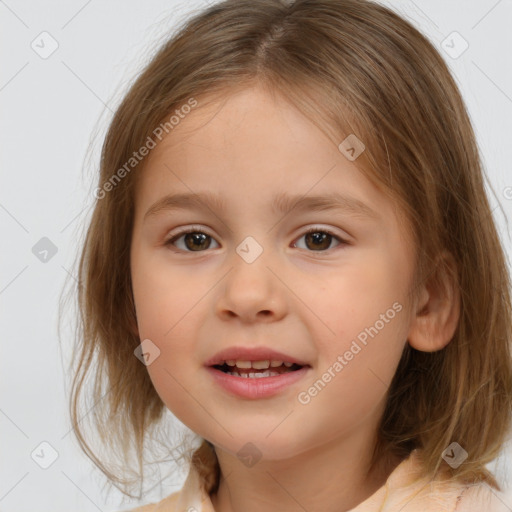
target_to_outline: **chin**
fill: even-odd
[[[284,461],[291,459],[308,450],[308,443],[303,439],[302,443],[293,439],[292,434],[283,430],[282,435],[275,435],[275,431],[268,435],[272,430],[273,427],[265,430],[261,429],[254,432],[243,432],[239,431],[238,434],[231,437],[225,433],[221,438],[216,438],[206,437],[217,449],[227,453],[233,457],[237,458],[249,468],[259,462]]]

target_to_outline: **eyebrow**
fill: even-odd
[[[374,220],[380,220],[380,215],[366,204],[358,199],[350,196],[346,196],[335,192],[321,195],[293,195],[282,193],[275,195],[270,204],[272,211],[277,214],[288,214],[291,210],[302,211],[338,211],[361,217],[368,217]],[[226,202],[219,196],[206,191],[202,193],[183,193],[166,195],[151,205],[144,215],[144,220],[161,212],[182,209],[191,209],[217,211],[222,213],[226,212]]]

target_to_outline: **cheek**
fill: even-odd
[[[356,337],[359,333],[379,322],[378,327],[382,327],[380,320],[382,315],[391,322],[385,322],[386,330],[391,323],[395,328],[405,320],[405,304],[408,300],[406,278],[396,275],[388,261],[382,258],[378,259],[368,255],[368,257],[361,256],[356,263],[344,266],[342,270],[327,281],[320,291],[310,296],[311,303],[315,305],[315,311],[321,319],[325,319],[325,323],[331,329],[332,338],[345,339]]]
[[[133,292],[138,326],[141,337],[163,339],[172,333],[176,326],[197,301],[197,283],[193,283],[193,277],[189,276],[178,267],[169,265],[164,254],[159,253],[155,254],[141,250],[140,253],[135,253],[132,258],[132,276]]]
[[[174,410],[186,406],[190,399],[183,391],[183,385],[190,387],[191,376],[202,363],[199,359],[196,343],[198,329],[201,324],[201,310],[200,299],[206,295],[211,286],[208,282],[183,270],[178,266],[170,266],[164,255],[145,254],[141,251],[132,257],[132,276],[133,292],[140,340],[150,339],[158,349],[159,355],[147,368],[156,390],[166,405]]]
[[[311,428],[322,429],[325,438],[355,428],[371,415],[375,414],[376,419],[382,414],[386,396],[401,356],[405,343],[405,333],[403,325],[399,319],[400,312],[383,324],[374,322],[366,328],[360,320],[355,321],[348,314],[336,336],[324,336],[317,346],[321,356],[314,378],[304,386],[298,401],[304,413],[308,415],[308,422],[314,423]]]
[[[350,402],[355,397],[372,399],[380,397],[390,383],[392,379],[404,348],[408,331],[407,298],[407,276],[399,276],[392,270],[397,261],[391,258],[376,258],[369,256],[359,258],[357,264],[346,266],[336,279],[331,279],[316,296],[317,314],[330,329],[319,323],[316,329],[317,348],[319,353],[319,372],[331,370],[336,376],[334,386],[330,386],[333,400],[338,392],[343,396],[347,389],[353,390],[344,399]],[[355,399],[354,407],[360,407]],[[341,355],[342,363],[337,359]]]

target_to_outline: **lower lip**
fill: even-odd
[[[212,367],[207,367],[207,369],[218,384],[227,391],[239,397],[251,399],[256,399],[269,397],[277,394],[281,391],[303,378],[310,368],[309,366],[305,366],[298,370],[285,373],[277,376],[256,378],[232,376]]]

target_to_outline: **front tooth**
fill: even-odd
[[[283,361],[273,360],[270,362],[270,366],[273,367],[278,367],[282,365],[283,363]]]
[[[236,361],[234,360],[228,360],[226,361],[225,361],[228,366],[234,366],[236,365]]]
[[[290,367],[295,363],[288,362],[284,362],[284,364],[286,367]]]
[[[265,360],[263,361],[253,361],[252,364],[252,368],[257,369],[268,369],[270,364],[270,362],[269,360]]]
[[[236,366],[239,368],[244,368],[246,369],[251,368],[251,361],[238,361],[237,359],[236,364]]]

